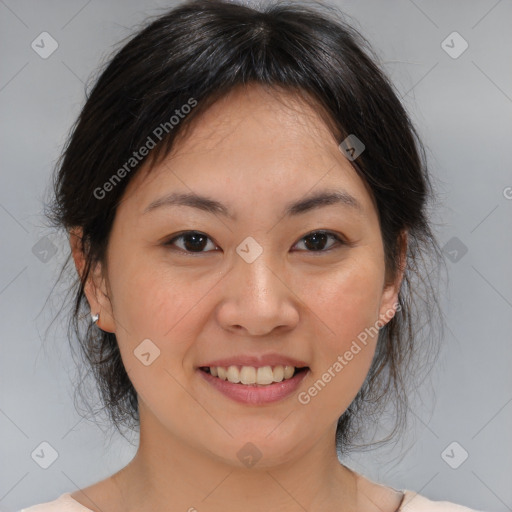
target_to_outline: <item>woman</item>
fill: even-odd
[[[362,427],[373,426],[389,399],[397,409],[397,434],[406,408],[405,386],[418,360],[419,326],[437,317],[436,303],[421,265],[427,253],[434,259],[440,255],[425,212],[432,191],[419,140],[391,85],[375,63],[365,40],[334,14],[304,6],[276,3],[260,9],[228,2],[202,0],[185,3],[154,20],[123,47],[105,68],[88,98],[67,145],[56,177],[51,219],[69,232],[71,251],[80,280],[72,319],[86,359],[90,362],[114,426],[141,430],[138,450],[131,463],[107,479],[26,510],[32,512],[60,510],[112,512],[168,510],[327,511],[469,511],[463,506],[430,500],[414,492],[379,485],[338,461],[355,445]],[[83,331],[80,314],[85,311],[93,317]]]

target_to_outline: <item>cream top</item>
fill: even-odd
[[[400,507],[397,512],[480,512],[460,505],[443,501],[432,501],[421,495],[412,491],[407,490],[402,491],[405,495]],[[56,500],[31,506],[20,510],[19,512],[92,512],[87,508],[72,498],[70,493],[63,493]]]

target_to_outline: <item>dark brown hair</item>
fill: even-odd
[[[53,198],[46,212],[53,226],[67,231],[78,226],[83,231],[82,248],[88,260],[83,275],[73,284],[74,302],[69,325],[93,374],[112,425],[121,432],[121,426],[137,430],[139,419],[136,393],[122,363],[115,335],[101,330],[91,323],[84,285],[94,262],[104,262],[116,209],[130,180],[149,157],[152,165],[171,151],[175,137],[214,102],[235,87],[252,82],[302,95],[328,116],[339,143],[352,133],[365,144],[365,150],[351,163],[363,181],[368,184],[377,206],[389,279],[400,269],[400,246],[407,231],[406,269],[399,295],[400,311],[380,330],[376,353],[369,373],[355,400],[339,419],[337,433],[338,448],[344,452],[354,445],[362,425],[379,422],[387,403],[395,405],[394,427],[388,440],[403,426],[407,404],[406,386],[413,386],[411,378],[430,365],[436,353],[434,325],[441,315],[435,293],[434,272],[443,260],[426,213],[434,192],[427,170],[425,150],[391,83],[377,64],[379,60],[367,41],[337,11],[321,4],[305,5],[279,1],[256,7],[220,0],[197,0],[183,3],[147,22],[107,62],[85,102],[54,172]],[[136,151],[147,145],[150,136],[155,144],[147,156],[125,167]],[[191,105],[186,115],[179,115],[183,105]],[[170,117],[181,117],[176,125]]]

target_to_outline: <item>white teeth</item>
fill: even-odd
[[[286,365],[278,365],[274,367],[266,366],[257,368],[249,366],[245,366],[239,367],[235,365],[227,367],[210,367],[210,372],[212,376],[217,377],[223,380],[227,380],[232,383],[240,383],[246,385],[267,385],[289,379],[295,374],[295,367]]]
[[[284,379],[288,379],[292,377],[294,373],[295,368],[292,366],[285,366],[284,369]]]
[[[279,365],[280,366],[276,366],[273,370],[273,378],[275,382],[281,382],[284,378],[284,370],[283,366]]]
[[[239,372],[237,367],[235,366],[230,366],[227,371],[227,380],[228,380],[233,383],[239,383],[240,381],[240,372]]]
[[[273,381],[273,372],[271,367],[269,366],[264,366],[266,367],[262,367],[258,368],[256,376],[256,381],[258,384],[265,385],[271,384]]]
[[[249,367],[243,366],[245,367],[242,367],[239,373],[240,381],[242,384],[251,385],[249,384],[254,384],[256,383],[256,379],[257,373],[255,368],[253,367]]]

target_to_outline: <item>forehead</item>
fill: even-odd
[[[213,150],[216,146],[229,147],[244,145],[245,149],[253,148],[261,153],[261,149],[274,149],[284,152],[292,150],[309,149],[314,146],[324,152],[335,142],[335,138],[326,123],[328,116],[324,109],[308,95],[288,90],[268,88],[258,84],[249,84],[244,86],[238,86],[221,98],[200,115],[177,141],[173,152],[174,156],[190,150]]]
[[[290,198],[302,195],[317,188],[343,188],[358,196],[363,206],[369,207],[371,200],[368,189],[339,149],[335,137],[316,107],[294,93],[270,91],[257,84],[234,89],[199,115],[176,140],[171,153],[153,168],[142,168],[132,180],[126,193],[130,200],[135,200],[137,211],[142,212],[152,200],[166,192],[176,191],[211,195],[217,197],[252,198],[256,202],[270,194],[277,201],[288,203]]]

